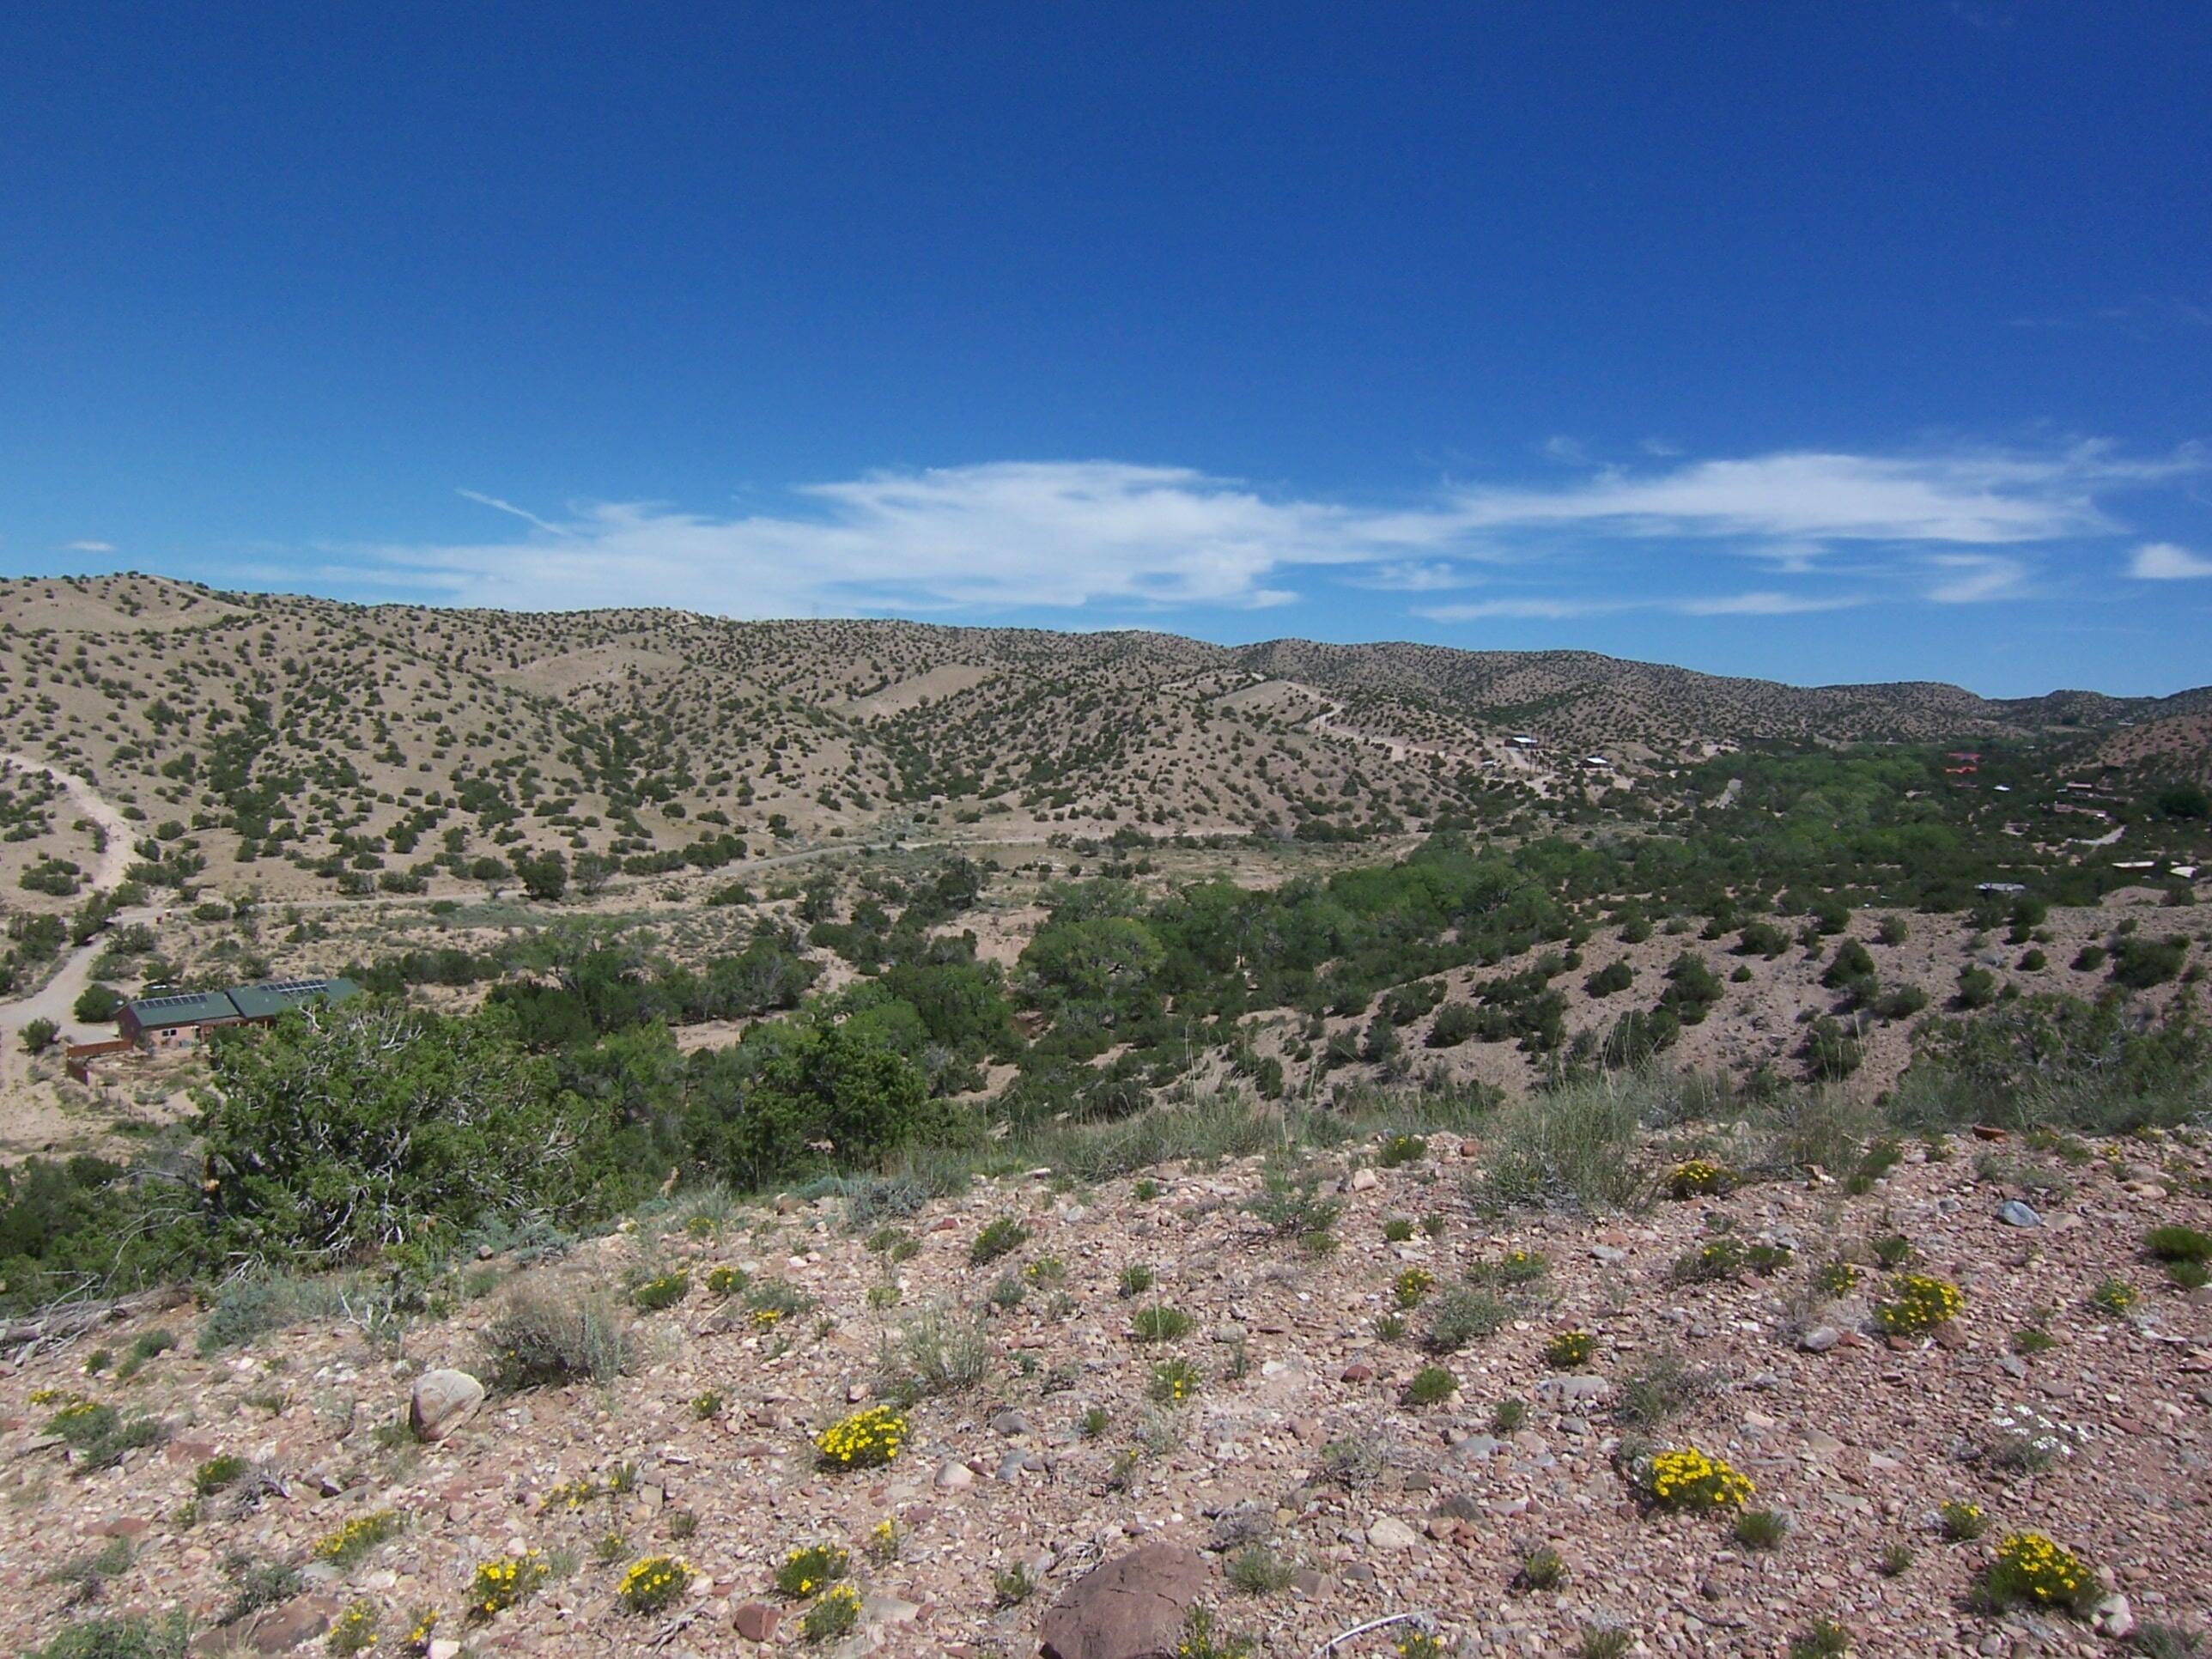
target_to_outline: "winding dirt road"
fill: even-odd
[[[91,879],[91,892],[112,893],[123,884],[132,859],[131,826],[119,810],[99,793],[88,780],[20,752],[0,750],[0,768],[44,774],[59,784],[86,817],[100,825],[105,834],[99,865]],[[97,939],[70,951],[45,986],[27,996],[0,1001],[0,1044],[10,1066],[21,1058],[17,1037],[22,1030],[37,1018],[51,1019],[65,1031],[72,1020],[75,1002],[89,983],[91,966],[101,946]],[[144,921],[155,913],[149,908],[118,914],[117,921]]]

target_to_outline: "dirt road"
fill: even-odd
[[[101,946],[96,939],[70,951],[45,987],[27,995],[0,1002],[0,1072],[19,1070],[22,1057],[17,1038],[23,1029],[35,1020],[46,1018],[66,1031],[72,1020],[74,1003],[90,982],[90,968]],[[102,828],[105,840],[89,890],[96,893],[112,892],[122,884],[132,859],[131,826],[119,810],[99,793],[88,780],[20,752],[0,750],[0,768],[45,774],[62,787],[83,814]],[[155,914],[150,908],[119,914],[117,921],[146,921]]]

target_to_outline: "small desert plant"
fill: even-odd
[[[655,1275],[642,1281],[631,1291],[632,1304],[641,1312],[656,1312],[674,1306],[688,1294],[690,1285],[688,1273],[678,1271]]]
[[[2212,1262],[2212,1235],[2186,1225],[2167,1224],[2152,1228],[2145,1234],[2144,1249],[2154,1260],[2169,1263],[2185,1261],[2201,1263]]]
[[[1189,1316],[1173,1307],[1164,1304],[1156,1304],[1138,1310],[1132,1317],[1131,1325],[1133,1337],[1139,1342],[1148,1343],[1177,1340],[1188,1334],[1193,1326]]]
[[[1036,1589],[1036,1580],[1026,1563],[1016,1562],[1009,1567],[994,1571],[993,1578],[995,1604],[1001,1608],[1017,1607],[1028,1601]]]
[[[1470,1267],[1466,1277],[1475,1286],[1491,1289],[1511,1288],[1532,1284],[1543,1279],[1549,1271],[1548,1261],[1540,1252],[1516,1249],[1492,1261],[1479,1261]]]
[[[1815,1276],[1815,1282],[1828,1297],[1840,1298],[1850,1295],[1856,1287],[1862,1276],[1857,1266],[1840,1258],[1825,1265]]]
[[[870,1558],[881,1565],[896,1561],[901,1554],[906,1534],[896,1518],[887,1516],[871,1528],[863,1546]]]
[[[702,1420],[711,1420],[720,1416],[726,1406],[725,1397],[720,1391],[708,1389],[694,1397],[690,1404],[693,1418]]]
[[[1354,1492],[1372,1485],[1380,1476],[1385,1463],[1382,1449],[1376,1443],[1364,1437],[1343,1437],[1326,1443],[1321,1449],[1320,1468],[1326,1479]]]
[[[1584,1626],[1580,1632],[1574,1651],[1577,1659],[1621,1659],[1629,1653],[1632,1641],[1632,1632],[1625,1629],[1612,1626]]]
[[[1668,1197],[1679,1201],[1698,1196],[1723,1194],[1733,1189],[1734,1182],[1729,1171],[1711,1160],[1697,1157],[1677,1164],[1669,1171],[1664,1184]]]
[[[639,1559],[626,1571],[617,1589],[617,1598],[626,1613],[647,1615],[663,1612],[680,1600],[692,1580],[692,1571],[683,1560],[664,1554],[655,1554]]]
[[[1720,1459],[1713,1458],[1693,1447],[1660,1452],[1651,1458],[1644,1490],[1649,1500],[1656,1507],[1694,1510],[1732,1507],[1740,1509],[1755,1488],[1752,1480]]]
[[[509,1392],[586,1380],[605,1385],[623,1373],[630,1364],[630,1344],[621,1318],[611,1304],[595,1296],[580,1296],[563,1300],[527,1294],[515,1297],[489,1322],[482,1337],[489,1360],[489,1379],[495,1389]]]
[[[1156,1282],[1155,1275],[1150,1267],[1140,1265],[1131,1265],[1122,1269],[1118,1280],[1118,1293],[1125,1299],[1141,1295],[1152,1289]]]
[[[1151,1397],[1159,1403],[1174,1406],[1184,1405],[1198,1392],[1200,1380],[1197,1371],[1187,1360],[1176,1358],[1162,1362],[1152,1368],[1149,1387]]]
[[[345,1571],[356,1565],[378,1547],[397,1534],[405,1524],[403,1516],[393,1510],[380,1510],[349,1518],[333,1531],[316,1540],[310,1552],[316,1559]]]
[[[1786,1538],[1790,1527],[1786,1516],[1774,1510],[1744,1510],[1738,1517],[1733,1531],[1736,1540],[1748,1549],[1770,1550],[1778,1547]]]
[[[709,1291],[718,1297],[727,1297],[739,1294],[746,1289],[750,1282],[749,1276],[740,1267],[723,1264],[708,1271],[705,1282]]]
[[[1459,1285],[1445,1291],[1432,1304],[1427,1344],[1436,1352],[1450,1352],[1463,1348],[1471,1341],[1495,1334],[1513,1318],[1512,1307],[1495,1296],[1471,1285]]]
[[[67,1603],[71,1608],[98,1601],[108,1583],[131,1567],[136,1555],[128,1539],[113,1538],[96,1551],[76,1556],[41,1575],[41,1582],[65,1585],[70,1588]]]
[[[849,1556],[843,1548],[832,1545],[817,1544],[791,1551],[776,1567],[773,1581],[778,1592],[788,1599],[799,1600],[812,1596],[829,1585],[844,1579],[849,1569]]]
[[[1262,1542],[1248,1544],[1228,1564],[1227,1577],[1233,1588],[1246,1595],[1266,1595],[1276,1594],[1288,1587],[1296,1576],[1296,1569]]]
[[[1524,1555],[1512,1583],[1513,1588],[1520,1591],[1542,1593],[1554,1589],[1565,1581],[1568,1573],[1565,1559],[1558,1550],[1549,1546],[1542,1546]]]
[[[1458,1378],[1449,1370],[1437,1364],[1421,1367],[1408,1382],[1405,1390],[1406,1402],[1412,1407],[1423,1407],[1448,1401],[1459,1389]]]
[[[1085,1439],[1096,1439],[1103,1436],[1110,1422],[1110,1415],[1104,1407],[1095,1405],[1085,1409],[1079,1424],[1080,1432]]]
[[[992,1262],[1017,1249],[1030,1238],[1029,1231],[1016,1218],[1002,1216],[993,1219],[980,1231],[969,1248],[969,1259],[971,1265],[980,1266]]]
[[[233,1454],[221,1454],[199,1464],[193,1473],[194,1492],[202,1497],[211,1497],[234,1486],[250,1473],[252,1466],[245,1458]]]
[[[1246,1207],[1279,1237],[1295,1237],[1304,1240],[1314,1235],[1328,1236],[1342,1212],[1341,1203],[1319,1196],[1320,1178],[1310,1174],[1297,1177],[1279,1170],[1270,1170],[1263,1177],[1263,1194],[1248,1202]]]
[[[2016,1605],[2055,1606],[2081,1613],[2100,1593],[2094,1575],[2083,1559],[2042,1534],[2033,1531],[2008,1535],[1998,1545],[1996,1559],[1979,1581],[1979,1599],[1988,1607],[1999,1609]]]
[[[1966,1300],[1957,1286],[1943,1279],[1921,1273],[1906,1273],[1896,1281],[1894,1297],[1877,1305],[1875,1317],[1883,1330],[1890,1334],[1908,1336],[1923,1334],[1952,1320],[1963,1310]]]
[[[905,1398],[915,1399],[964,1393],[980,1384],[989,1373],[994,1346],[981,1323],[946,1309],[930,1309],[909,1318],[884,1340],[878,1362],[891,1388]]]
[[[1954,1541],[1966,1541],[1979,1538],[1986,1529],[1987,1521],[1984,1510],[1978,1504],[1961,1500],[1948,1500],[1941,1505],[1938,1513],[1941,1528],[1945,1537]]]
[[[852,1585],[841,1583],[834,1585],[810,1607],[800,1623],[800,1633],[806,1642],[817,1644],[850,1634],[858,1625],[862,1609],[862,1597]]]
[[[1788,1650],[1789,1659],[1845,1659],[1853,1650],[1852,1639],[1847,1628],[1822,1616],[1817,1619],[1802,1632],[1791,1639]]]
[[[1747,1266],[1744,1245],[1733,1236],[1724,1234],[1711,1239],[1698,1249],[1683,1254],[1671,1266],[1669,1278],[1674,1283],[1682,1285],[1717,1282],[1735,1278]]]
[[[472,1618],[486,1619],[517,1605],[544,1584],[552,1575],[548,1559],[534,1550],[518,1556],[498,1558],[480,1563],[475,1570],[470,1595],[470,1613]]]
[[[1591,1333],[1581,1330],[1570,1330],[1558,1333],[1547,1343],[1544,1354],[1547,1364],[1555,1370],[1571,1370],[1587,1364],[1595,1352],[1595,1338]]]
[[[1375,1322],[1374,1329],[1377,1340],[1385,1342],[1395,1342],[1402,1340],[1407,1333],[1407,1322],[1401,1315],[1394,1312],[1379,1315]]]
[[[1423,1137],[1409,1133],[1393,1133],[1383,1139],[1377,1159],[1383,1168],[1394,1169],[1420,1161],[1427,1153],[1427,1144]]]
[[[1393,1281],[1392,1294],[1398,1306],[1403,1309],[1415,1308],[1436,1290],[1436,1280],[1433,1274],[1422,1268],[1409,1267],[1401,1272]]]
[[[1712,1378],[1707,1371],[1691,1366],[1678,1349],[1668,1345],[1638,1361],[1620,1380],[1615,1414],[1625,1425],[1648,1431],[1660,1426],[1712,1387]]]
[[[1414,1224],[1408,1217],[1391,1217],[1382,1223],[1382,1234],[1388,1243],[1404,1243],[1409,1241],[1413,1236]]]
[[[2124,1316],[2141,1301],[2141,1293],[2125,1280],[2116,1277],[2109,1277],[2100,1282],[2091,1293],[2088,1299],[2093,1306],[2116,1316]]]
[[[1893,1233],[1878,1237],[1872,1241],[1869,1247],[1880,1265],[1886,1269],[1895,1270],[1913,1259],[1914,1250],[1911,1242],[1900,1234]]]
[[[853,1413],[824,1429],[814,1443],[823,1466],[842,1470],[881,1467],[893,1462],[910,1435],[907,1419],[893,1407],[879,1406]]]
[[[325,1636],[326,1650],[347,1659],[373,1649],[377,1641],[379,1613],[374,1603],[363,1600],[349,1604],[336,1618]]]
[[[2039,1326],[2023,1327],[2013,1334],[2008,1345],[2016,1354],[2030,1355],[2046,1352],[2056,1346],[2056,1340],[2048,1331]]]
[[[1528,1416],[1527,1402],[1517,1396],[1508,1396],[1498,1401],[1492,1411],[1491,1426],[1493,1434],[1503,1435],[1517,1431],[1526,1425]]]
[[[1894,1577],[1902,1576],[1911,1565],[1915,1559],[1915,1553],[1909,1545],[1899,1540],[1886,1547],[1877,1562],[1878,1570],[1886,1577]]]
[[[1257,1646],[1255,1638],[1248,1635],[1224,1633],[1218,1629],[1212,1611],[1201,1606],[1193,1607],[1187,1616],[1182,1637],[1175,1650],[1178,1659],[1249,1659]]]

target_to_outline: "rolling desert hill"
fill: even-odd
[[[1464,652],[1406,643],[1349,647],[1283,640],[1232,648],[1154,633],[1069,634],[874,621],[739,623],[661,610],[514,615],[216,592],[157,577],[124,575],[0,582],[0,747],[91,781],[150,837],[147,855],[284,893],[392,889],[547,851],[596,855],[633,871],[726,863],[738,843],[763,848],[967,829],[972,839],[1018,842],[1063,832],[1355,839],[1656,786],[1673,768],[1748,744],[2044,739],[2095,745],[2116,765],[2179,754],[2200,766],[2209,690],[2133,701],[2074,692],[2001,702],[1938,684],[1800,688],[1571,653]],[[90,825],[52,806],[25,807],[9,830],[7,878],[48,857],[88,867]]]

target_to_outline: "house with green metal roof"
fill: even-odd
[[[235,1024],[270,1023],[284,1012],[313,1001],[339,1002],[359,994],[361,987],[347,978],[336,977],[266,981],[214,991],[173,994],[141,999],[125,1004],[117,1018],[119,1036],[140,1043],[173,1043],[190,1040],[208,1029]]]

